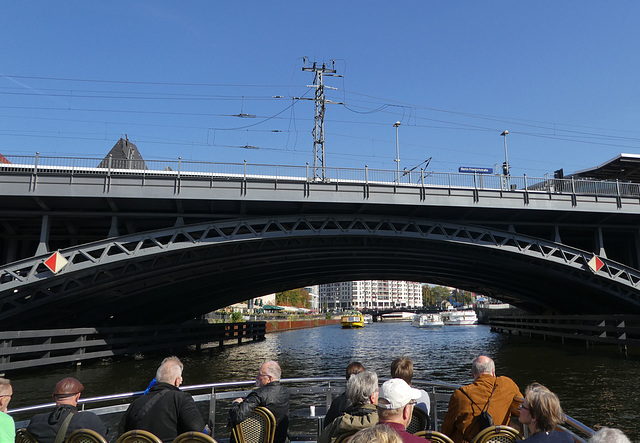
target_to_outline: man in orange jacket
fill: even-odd
[[[523,400],[523,396],[514,381],[505,376],[495,377],[495,365],[492,359],[486,356],[479,356],[473,361],[472,368],[473,383],[456,390],[451,396],[447,412],[443,420],[441,431],[452,439],[455,443],[470,442],[481,429],[477,418],[484,409],[490,414],[495,425],[508,425],[512,414],[518,415],[518,408]]]

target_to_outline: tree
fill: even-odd
[[[276,293],[276,304],[280,306],[289,306],[305,308],[310,308],[310,294],[306,290],[302,288],[297,289],[287,290],[287,291]]]
[[[435,308],[439,308],[443,300],[449,300],[450,293],[449,289],[443,286],[435,286],[423,285],[423,305],[426,307]]]

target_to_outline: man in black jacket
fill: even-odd
[[[54,389],[53,397],[56,405],[53,411],[34,415],[26,429],[36,438],[39,443],[54,443],[59,432],[61,434],[59,440],[64,441],[69,434],[78,429],[91,429],[106,437],[107,429],[99,417],[93,413],[88,411],[77,412],[77,404],[84,387],[81,382],[74,378],[70,377],[58,382]]]
[[[135,429],[139,429],[149,431],[158,437],[164,442],[170,443],[179,435],[188,431],[196,431],[203,432],[205,428],[204,421],[191,395],[185,392],[180,391],[179,387],[183,380],[182,375],[183,365],[177,357],[167,357],[161,364],[156,373],[156,382],[147,393],[134,401],[127,410],[120,424],[120,431],[124,432]]]
[[[235,425],[245,420],[256,407],[261,406],[265,407],[272,412],[276,420],[276,427],[274,443],[285,443],[287,439],[289,406],[290,399],[288,389],[280,385],[281,370],[277,362],[273,361],[267,361],[261,367],[256,378],[256,385],[258,388],[250,393],[245,399],[239,398],[235,399],[230,410],[230,416],[231,424]]]

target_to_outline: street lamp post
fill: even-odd
[[[504,138],[505,161],[505,162],[503,166],[503,174],[506,176],[510,175],[509,168],[508,156],[507,151],[507,146],[506,137],[509,132],[510,131],[506,130],[501,133],[501,134]]]
[[[396,129],[396,157],[395,161],[397,164],[397,181],[399,184],[400,180],[400,166],[399,161],[400,163],[399,152],[399,146],[398,129],[402,122],[398,121],[393,125]]]

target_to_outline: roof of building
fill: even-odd
[[[629,182],[640,183],[640,155],[622,153],[617,156],[598,166],[575,172],[572,176],[582,178],[591,178],[601,180],[617,180]]]
[[[98,167],[103,168],[109,167],[109,157],[111,157],[111,165],[114,167],[128,169],[147,169],[144,161],[136,145],[127,139],[120,138],[118,141],[105,157]]]

